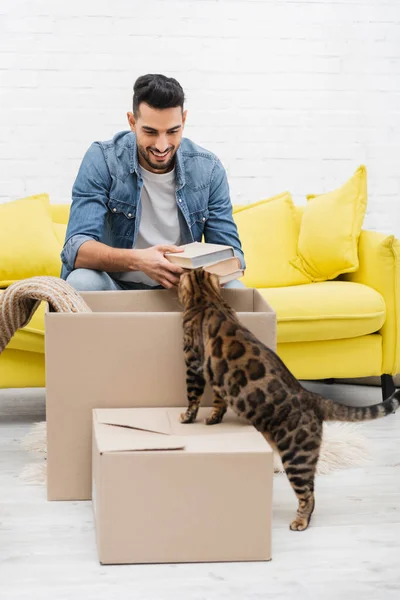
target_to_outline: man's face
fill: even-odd
[[[178,149],[181,142],[186,116],[186,111],[182,113],[181,107],[177,107],[165,109],[155,109],[144,103],[140,103],[136,119],[132,113],[128,113],[128,120],[131,128],[136,134],[139,158],[139,163],[146,169],[155,173],[165,173],[172,169],[175,154]]]

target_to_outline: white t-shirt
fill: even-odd
[[[143,179],[143,186],[141,194],[141,202],[142,210],[138,234],[134,249],[144,249],[161,244],[168,244],[179,245],[181,236],[175,190],[175,169],[165,174],[155,174],[139,166]],[[141,271],[133,271],[119,274],[118,279],[140,283],[144,283],[151,286],[160,285]]]

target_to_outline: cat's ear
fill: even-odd
[[[209,274],[209,282],[213,290],[219,294],[220,294],[221,288],[221,287],[218,275],[217,275],[213,273],[211,274]]]
[[[185,273],[181,274],[179,283],[178,288],[178,298],[182,305],[185,305],[185,302],[188,296],[188,294],[191,288],[189,280],[189,272],[183,272]]]

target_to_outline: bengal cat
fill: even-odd
[[[186,377],[188,401],[188,408],[181,416],[181,421],[186,424],[195,421],[207,379],[210,383],[214,392],[213,408],[206,422],[210,425],[221,422],[228,405],[241,417],[245,418],[267,437],[271,444],[280,454],[285,471],[298,499],[298,508],[296,517],[289,528],[300,532],[308,527],[314,507],[314,479],[320,448],[324,421],[362,421],[382,417],[398,409],[400,402],[400,390],[381,404],[359,408],[343,406],[305,389],[292,374],[276,354],[240,323],[234,310],[222,299],[218,277],[200,269],[185,272],[181,277],[178,290],[179,300],[183,307],[184,351],[187,373]]]

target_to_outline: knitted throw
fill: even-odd
[[[91,310],[77,291],[69,284],[60,278],[49,276],[38,276],[19,281],[11,285],[0,294],[0,355],[18,329],[27,325],[41,302],[47,302],[55,312],[91,312]]]

